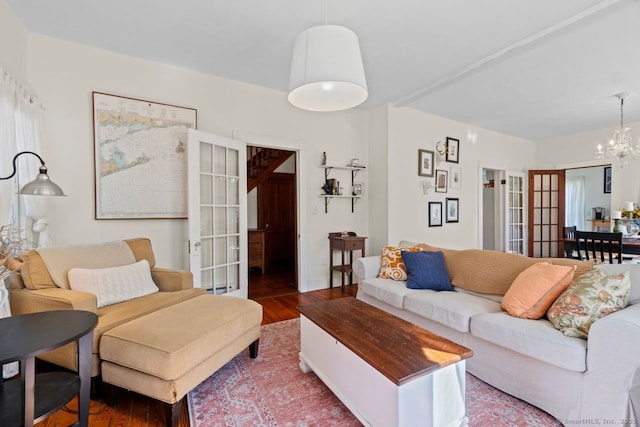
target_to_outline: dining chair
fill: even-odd
[[[592,258],[605,264],[605,254],[608,254],[608,263],[613,264],[615,262],[621,264],[623,259],[622,254],[622,233],[585,231],[575,231],[576,248],[578,253],[578,257],[588,260]]]
[[[564,244],[565,256],[567,258],[579,258],[575,253],[575,243],[571,242],[566,242],[565,240]],[[564,239],[575,239],[575,233],[577,230],[577,226],[564,226],[563,229]]]

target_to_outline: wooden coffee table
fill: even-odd
[[[472,351],[453,342],[354,298],[350,297],[298,306],[301,316],[301,338],[300,369],[306,373],[312,370],[336,395],[363,424],[375,426],[458,426],[467,424],[465,404],[465,359],[472,356]]]

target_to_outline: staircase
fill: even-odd
[[[294,152],[270,148],[247,146],[247,193],[262,183],[282,164],[292,156]]]

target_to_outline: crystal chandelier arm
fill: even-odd
[[[9,176],[5,177],[0,177],[0,180],[6,180],[11,178],[14,177],[17,171],[17,161],[18,157],[24,154],[30,154],[34,155],[40,160],[42,168],[46,166],[44,161],[37,153],[29,151],[24,151],[15,155],[13,159],[13,171]]]

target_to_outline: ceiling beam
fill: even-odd
[[[428,85],[392,103],[396,107],[400,107],[408,105],[432,92],[440,89],[466,77],[471,74],[497,61],[506,57],[515,55],[519,51],[533,44],[583,20],[601,12],[606,9],[616,4],[627,0],[604,0],[574,15],[522,39],[460,69],[448,74]]]

